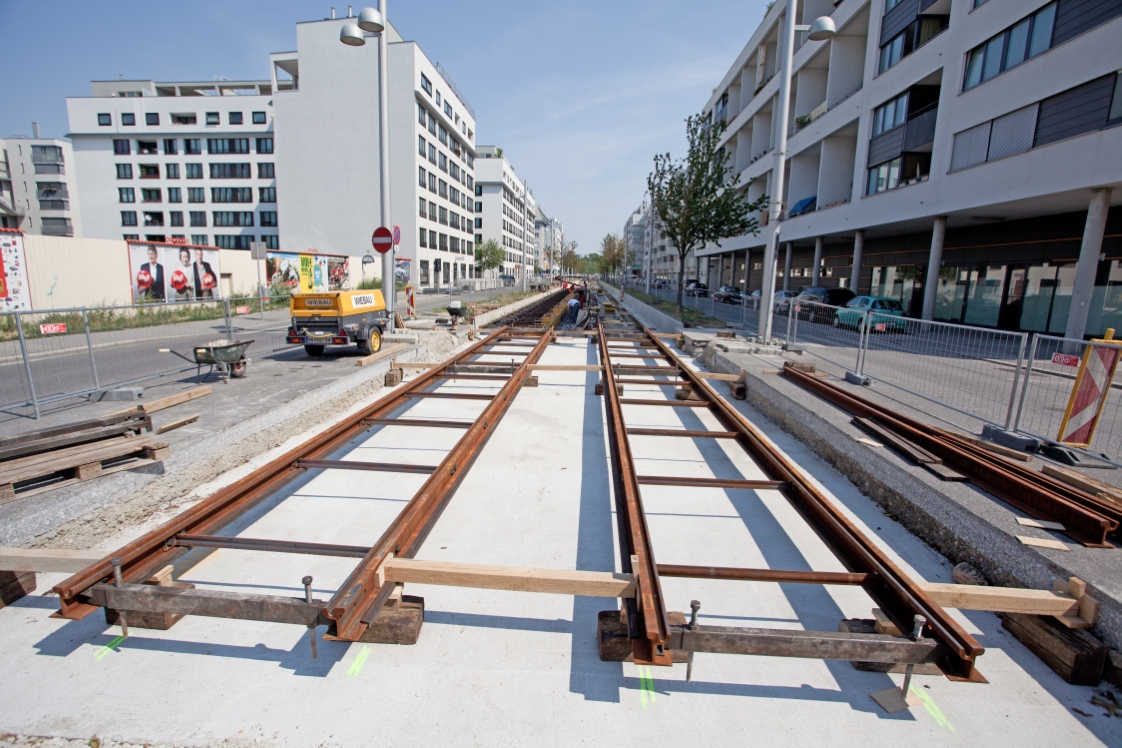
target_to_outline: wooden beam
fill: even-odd
[[[735,382],[741,380],[742,375],[730,374],[711,372],[692,372],[698,377],[702,379],[708,379],[722,381],[730,381]]]
[[[559,594],[601,597],[634,597],[635,584],[631,574],[484,565],[397,558],[389,558],[382,565],[386,581],[393,582]]]
[[[157,429],[156,434],[159,435],[189,424],[198,420],[201,415],[197,413],[171,422],[163,425]]]
[[[1045,463],[1041,468],[1043,473],[1091,494],[1110,501],[1117,504],[1122,502],[1122,492],[1118,488],[1081,474],[1075,471]]]
[[[372,354],[356,359],[356,365],[361,366],[368,365],[384,358],[389,355],[401,351],[409,346],[405,343],[399,343],[384,348]]]
[[[923,582],[918,586],[941,607],[965,610],[984,610],[993,612],[1059,616],[1079,616],[1081,601],[1070,595],[1057,591]]]
[[[93,563],[105,557],[105,552],[86,550],[52,549],[33,549],[0,547],[0,570],[19,572],[59,572],[72,573],[84,570]]]
[[[602,371],[603,365],[560,365],[538,364],[531,364],[527,367],[532,371]]]
[[[391,368],[408,369],[426,369],[435,367],[440,365],[436,363],[414,362],[400,362],[395,359],[391,361]]]
[[[142,404],[131,410],[139,410],[145,414],[149,414],[211,394],[212,394],[212,389],[210,385],[204,385],[189,390],[155,400]]]

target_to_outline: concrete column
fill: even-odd
[[[1112,193],[1111,188],[1100,188],[1092,191],[1072,293],[1065,337],[1079,339],[1084,337],[1093,294],[1102,244]]]
[[[749,284],[751,276],[751,250],[746,248],[745,252],[746,258],[744,276],[743,291],[746,296],[750,291]]]
[[[924,283],[924,294],[922,312],[922,319],[932,321],[937,290],[939,274],[942,263],[942,256],[945,237],[946,223],[946,216],[936,216],[934,224],[928,263]]]
[[[864,230],[857,230],[855,235],[850,286],[854,293],[858,293],[857,289],[861,268],[864,238]]]
[[[793,254],[793,242],[786,243],[783,288],[784,291],[789,291],[791,278]]]
[[[813,264],[811,286],[818,286],[820,282],[820,271],[822,259],[822,255],[824,242],[823,237],[817,237],[815,241],[815,246]]]

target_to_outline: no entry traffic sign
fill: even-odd
[[[379,227],[374,233],[372,237],[372,243],[375,250],[381,253],[385,253],[391,250],[393,237],[389,229],[385,227]]]

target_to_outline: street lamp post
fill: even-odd
[[[771,339],[774,305],[774,292],[777,249],[783,205],[782,195],[784,187],[790,90],[791,86],[794,37],[796,31],[807,32],[809,41],[823,41],[832,38],[837,32],[832,18],[825,16],[819,17],[809,26],[795,25],[797,0],[787,0],[786,17],[783,33],[780,88],[777,115],[773,123],[776,128],[774,159],[768,217],[768,228],[763,267],[763,275],[761,289],[761,310],[762,316],[759,332],[765,342]],[[764,313],[763,304],[768,307]]]
[[[378,35],[379,131],[380,150],[379,157],[380,187],[380,225],[392,230],[390,211],[389,141],[387,52],[388,41],[384,32],[387,21],[387,0],[379,0],[379,9],[369,7],[362,9],[356,22],[349,21],[342,26],[339,41],[350,46],[363,46],[366,41],[364,31]],[[392,245],[390,250],[382,254],[382,283],[388,321],[387,327],[392,331],[394,327],[394,310],[396,299],[396,278],[394,268],[394,249]]]

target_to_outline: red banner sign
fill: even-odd
[[[42,335],[66,333],[67,331],[67,327],[66,323],[49,323],[49,324],[40,324],[40,330]]]
[[[1078,356],[1071,355],[1057,352],[1053,354],[1052,363],[1065,366],[1075,367],[1079,367],[1082,359]]]

